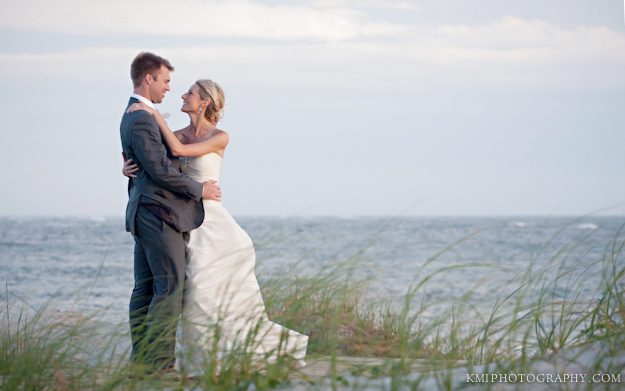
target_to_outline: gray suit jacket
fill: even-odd
[[[198,227],[204,219],[204,209],[201,201],[202,185],[181,173],[179,160],[173,158],[164,143],[157,124],[153,116],[145,111],[140,110],[130,113],[124,113],[120,127],[121,142],[123,151],[127,159],[132,159],[139,167],[136,178],[129,178],[128,190],[129,198],[126,211],[126,230],[135,234],[135,217],[138,205],[141,204],[180,232],[186,232]],[[135,98],[131,98],[127,106],[139,101]]]

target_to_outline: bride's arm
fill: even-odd
[[[160,128],[162,134],[173,155],[178,156],[195,157],[204,155],[213,152],[223,151],[227,146],[229,139],[228,135],[225,131],[217,130],[209,139],[197,143],[187,144],[183,144],[170,129],[162,116],[156,110],[153,114]]]
[[[173,156],[178,156],[195,157],[204,155],[213,152],[219,152],[224,150],[228,144],[229,138],[228,133],[218,130],[208,139],[198,143],[187,144],[183,144],[178,141],[178,146],[174,147],[169,143]]]
[[[198,143],[188,144],[183,144],[171,130],[165,120],[158,111],[141,104],[136,104],[153,115],[167,144],[173,156],[178,156],[195,157],[204,155],[213,152],[223,151],[227,145],[229,140],[228,134],[224,131],[218,130],[208,139]]]

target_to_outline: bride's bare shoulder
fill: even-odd
[[[188,134],[188,128],[190,127],[187,127],[174,131],[174,134],[178,139],[181,143],[189,142],[190,140]]]
[[[226,138],[229,137],[229,133],[222,129],[216,128],[214,132],[212,133],[211,137],[217,137],[215,136],[224,137]]]
[[[210,137],[216,140],[218,140],[225,145],[227,145],[229,140],[229,134],[225,131],[221,129],[215,129],[215,130]]]

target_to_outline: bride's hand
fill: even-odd
[[[127,112],[128,113],[134,112],[135,111],[142,110],[146,111],[152,115],[156,115],[157,111],[154,109],[146,105],[145,103],[141,102],[136,102],[138,103],[134,103],[128,107]]]
[[[136,172],[139,170],[138,165],[134,164],[133,159],[129,159],[124,161],[124,164],[122,170],[122,174],[127,177],[129,178],[133,178],[137,177]]]

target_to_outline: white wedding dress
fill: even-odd
[[[201,226],[190,232],[187,248],[187,267],[183,310],[177,339],[176,358],[177,369],[191,375],[201,375],[209,360],[218,360],[233,352],[244,352],[258,358],[258,362],[274,361],[279,354],[287,354],[303,364],[309,337],[270,321],[267,317],[264,304],[255,274],[255,254],[252,241],[245,231],[240,227],[220,202],[204,200],[205,217]],[[197,158],[182,158],[184,174],[199,182],[218,180],[223,158],[214,152]]]

